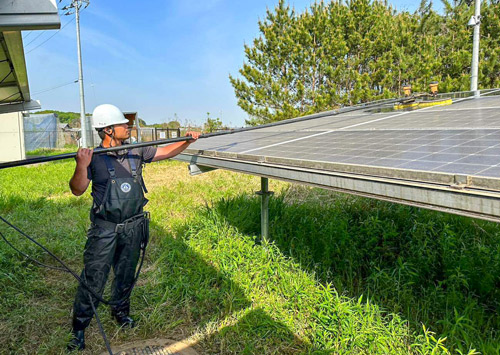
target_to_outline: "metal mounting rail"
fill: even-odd
[[[181,153],[174,159],[202,166],[224,169],[259,176],[319,187],[361,196],[456,214],[476,218],[497,222],[500,222],[500,191],[478,189],[465,186],[461,188],[447,184],[408,180],[396,178],[364,175],[360,174],[320,170],[316,169],[281,165],[264,162],[246,161]]]

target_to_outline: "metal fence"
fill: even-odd
[[[26,151],[31,151],[43,148],[51,149],[56,148],[62,148],[69,145],[76,146],[80,146],[81,132],[79,128],[67,128],[63,129],[32,129],[24,131]],[[180,137],[181,133],[181,129],[172,129],[150,128],[148,127],[140,128],[140,134],[138,135],[136,127],[134,127],[131,132],[131,141],[134,142],[142,141],[143,142]],[[101,139],[95,130],[92,130],[94,146],[100,145]],[[140,135],[140,139],[137,137]]]
[[[162,139],[176,138],[181,136],[181,132],[180,128],[176,129],[172,129],[168,128],[164,129],[163,128],[159,128],[141,127],[140,131],[141,137],[141,141],[152,141]],[[132,131],[132,136],[134,136],[134,131]]]

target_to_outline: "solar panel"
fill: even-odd
[[[190,163],[192,174],[210,170],[199,167],[220,168],[256,175],[312,185],[384,200],[460,214],[500,222],[500,96],[469,97],[474,93],[452,93],[453,103],[447,106],[434,106],[409,111],[395,110],[388,103],[339,114],[328,112],[301,119],[289,120],[280,125],[266,126],[251,130],[199,140],[175,158]],[[500,89],[481,92],[500,94]]]
[[[227,152],[240,153],[249,156],[287,158],[302,161],[326,162],[343,164],[470,175],[500,178],[500,97],[493,96],[476,99],[459,99],[449,106],[435,106],[412,111],[377,112],[376,110],[368,111],[358,111],[315,119],[202,140],[195,143],[190,148],[198,151]]]

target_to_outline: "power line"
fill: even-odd
[[[73,84],[78,82],[78,80],[72,80],[74,81],[67,82],[63,84],[46,89],[33,93],[33,95],[37,95],[42,93],[54,90],[68,85]]]
[[[28,46],[43,34],[47,31],[44,30],[43,31],[42,30],[40,34],[39,34],[33,39],[28,43],[24,46],[26,47]]]
[[[69,24],[76,18],[74,17],[73,17],[62,27],[51,36],[37,46],[26,53],[27,54],[33,51],[37,48],[41,46],[52,38]],[[28,43],[23,47],[27,47],[42,35],[47,31],[45,30],[44,30],[34,38]],[[30,31],[23,39],[25,39],[33,33],[34,33],[34,31]],[[83,12],[87,7],[86,5],[80,12]],[[70,13],[65,13],[68,14]]]
[[[27,37],[29,37],[33,32],[33,30],[30,31],[26,34],[25,35],[23,38],[24,41]]]
[[[29,51],[25,53],[28,54],[32,52],[36,49],[43,45],[44,44],[56,35],[63,29],[72,22],[76,18],[74,17],[73,17],[60,29],[54,33],[44,41]]]

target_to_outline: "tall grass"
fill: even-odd
[[[252,192],[259,189],[259,178],[219,171],[190,178],[183,163],[165,162],[148,166],[145,173],[150,194],[148,207],[153,216],[152,237],[144,269],[132,298],[133,313],[139,320],[139,326],[131,330],[119,330],[101,306],[100,313],[112,344],[155,337],[189,340],[200,353],[287,354],[303,353],[374,354],[473,354],[477,350],[485,354],[498,354],[500,349],[499,337],[500,235],[496,224],[313,189],[296,187],[273,181],[272,188],[277,192],[270,202],[271,244],[258,244],[260,227],[260,201]],[[0,353],[63,353],[70,325],[70,312],[76,284],[68,275],[36,268],[0,241]],[[76,269],[80,268],[91,197],[76,198],[69,193],[67,185],[75,163],[68,161],[0,171],[0,214],[40,240]],[[0,231],[21,248],[45,262],[52,261],[43,253],[0,225]],[[93,322],[87,333],[88,354],[105,350]]]
[[[270,233],[276,246],[286,255],[299,263],[302,269],[314,273],[317,280],[324,284],[330,283],[338,293],[351,297],[364,297],[367,301],[379,305],[383,311],[403,315],[413,330],[419,332],[424,323],[447,339],[445,343],[452,350],[465,353],[475,347],[484,353],[497,354],[500,350],[498,338],[500,302],[500,232],[497,224],[405,206],[306,189],[302,189],[302,194],[316,199],[322,195],[329,202],[294,202],[293,194],[282,194],[271,201],[270,210],[272,223]],[[258,234],[258,213],[260,205],[258,200],[242,195],[234,199],[218,201],[213,208],[231,224],[246,234]]]

